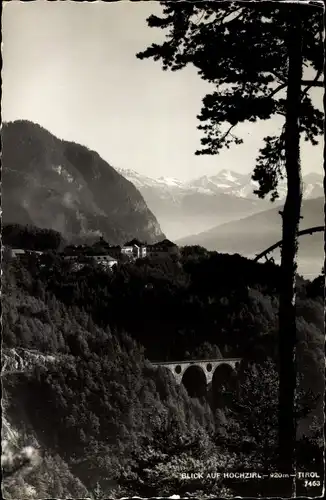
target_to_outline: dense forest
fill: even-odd
[[[78,271],[56,251],[61,246],[55,237],[55,245],[41,256],[30,255],[22,261],[3,253],[3,353],[19,352],[22,357],[38,352],[31,367],[21,372],[10,370],[3,375],[4,414],[11,427],[19,430],[16,448],[29,444],[39,449],[41,459],[23,475],[16,476],[5,470],[4,491],[6,498],[76,497],[109,498],[130,495],[153,496],[177,493],[181,495],[251,496],[280,494],[281,481],[252,481],[206,478],[206,474],[221,471],[269,471],[274,469],[277,438],[277,325],[278,298],[282,281],[279,268],[272,263],[258,264],[240,256],[209,252],[201,247],[183,247],[181,256],[121,262],[113,272],[90,262]],[[297,467],[301,470],[322,470],[322,444],[324,373],[324,335],[323,276],[311,282],[299,277],[297,285],[297,351],[298,383],[296,407],[298,428]],[[189,359],[207,359],[221,356],[243,358],[237,376],[213,398],[191,398],[183,385],[177,385],[171,373],[162,368],[156,369],[150,362]],[[205,479],[183,481],[181,473],[203,471]],[[32,232],[35,248],[50,234]],[[310,494],[301,481],[300,494]],[[7,244],[15,238],[6,234]],[[47,355],[53,362],[43,362]]]
[[[3,245],[13,248],[19,248],[29,250],[43,251],[50,250],[56,251],[61,250],[66,246],[66,242],[60,233],[54,230],[41,228],[32,225],[12,224],[5,224],[7,223],[1,225],[1,236]]]

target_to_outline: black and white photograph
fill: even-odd
[[[1,274],[2,496],[7,500],[161,498],[179,499],[323,497],[324,492],[325,300],[325,178],[324,121],[325,7],[323,1],[79,1],[3,1],[2,21],[1,176]]]

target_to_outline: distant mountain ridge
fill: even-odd
[[[258,213],[241,219],[217,226],[209,230],[196,235],[192,235],[177,241],[177,245],[201,245],[209,250],[213,250],[225,253],[238,253],[247,257],[252,257],[266,249],[273,244],[282,239],[282,220],[279,213],[280,207],[275,208]],[[301,263],[301,269],[304,264],[307,274],[318,274],[321,269],[324,257],[324,237],[323,233],[316,233],[311,236],[304,236],[300,238],[299,247],[299,255]],[[324,197],[318,197],[320,198],[304,200],[302,206],[302,214],[303,218],[300,225],[300,229],[304,229],[315,226],[322,226],[325,224],[324,205]]]
[[[259,186],[251,178],[251,174],[240,174],[231,170],[224,169],[212,176],[205,175],[187,182],[172,178],[161,177],[157,179],[142,175],[132,170],[117,169],[117,170],[138,188],[149,207],[157,217],[164,231],[171,239],[177,239],[207,230],[217,225],[239,219],[275,206],[270,203],[268,199],[263,200],[258,198],[253,191]],[[323,196],[323,178],[321,174],[312,173],[304,176],[304,197],[308,199]],[[286,194],[286,181],[282,180],[279,184],[280,199],[275,204],[281,204]]]
[[[227,169],[223,169],[214,175],[206,175],[187,181],[183,181],[176,178],[166,177],[153,178],[140,174],[134,170],[118,168],[118,172],[133,183],[139,189],[150,188],[160,188],[163,190],[178,193],[198,192],[213,195],[217,193],[224,194],[228,194],[239,197],[257,200],[257,195],[254,194],[254,190],[258,188],[258,183],[251,179],[252,173],[243,174]],[[304,191],[304,199],[315,198],[323,196],[323,175],[315,172],[311,172],[303,177]],[[280,201],[286,196],[286,180],[284,179],[279,181],[279,188]]]
[[[32,224],[41,228],[49,228],[59,231],[68,240],[77,240],[96,237],[103,235],[110,243],[119,244],[134,237],[153,243],[165,237],[154,215],[148,208],[142,196],[134,185],[122,176],[96,153],[81,145],[59,139],[42,127],[25,119],[3,124],[2,133],[3,154],[2,159],[2,215],[4,223]]]
[[[223,191],[228,194],[239,197],[244,198],[257,200],[257,195],[254,194],[254,190],[258,189],[258,182],[253,181],[251,177],[252,173],[242,174],[229,170],[225,169],[213,176],[204,176],[190,182],[193,187],[200,186],[213,192]],[[304,176],[303,183],[304,199],[315,198],[323,195],[323,175],[316,173],[311,173]],[[287,188],[285,179],[279,181],[278,189],[280,201],[284,199],[286,195]]]

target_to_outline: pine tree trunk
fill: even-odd
[[[301,93],[302,65],[302,42],[300,17],[301,9],[296,6],[288,11],[291,11],[287,34],[288,56],[288,78],[285,133],[285,163],[287,178],[287,195],[283,213],[283,237],[281,261],[282,281],[282,289],[280,293],[279,322],[279,422],[279,441],[280,467],[282,472],[293,473],[296,434],[296,424],[294,414],[294,397],[296,382],[296,366],[295,357],[296,335],[295,284],[296,268],[297,240],[300,218],[302,195],[302,185],[300,159],[300,141],[299,124]]]

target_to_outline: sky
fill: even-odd
[[[239,130],[245,144],[221,152],[218,156],[195,156],[193,152],[200,147],[201,132],[196,128],[199,123],[196,117],[201,111],[203,97],[214,89],[206,82],[202,81],[193,66],[177,72],[163,72],[160,63],[152,60],[138,60],[134,55],[154,42],[159,43],[164,40],[164,31],[147,27],[146,18],[152,13],[161,13],[161,7],[153,2],[88,3],[35,1],[26,3],[14,1],[4,5],[2,20],[3,41],[2,46],[3,67],[2,72],[2,121],[28,119],[43,126],[59,138],[80,143],[96,151],[114,167],[133,170],[151,177],[174,177],[185,181],[204,175],[212,175],[225,168],[242,173],[252,172],[264,136],[277,134],[281,125],[278,119],[243,125]],[[323,144],[313,147],[304,142],[302,149],[302,173],[322,172]],[[313,100],[322,109],[322,89],[314,89]]]

